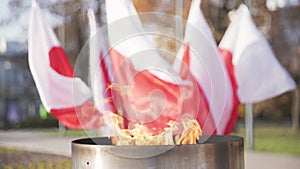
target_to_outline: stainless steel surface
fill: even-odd
[[[243,138],[234,136],[213,136],[209,137],[203,136],[202,137],[199,143],[194,145],[166,146],[113,146],[108,138],[89,138],[76,140],[72,141],[72,161],[73,169],[142,169],[244,169],[244,149]]]

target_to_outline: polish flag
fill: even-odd
[[[93,94],[93,99],[96,109],[104,114],[112,113],[116,113],[118,112],[115,106],[115,100],[113,99],[111,87],[111,73],[112,75],[111,63],[107,55],[107,51],[105,39],[104,29],[100,29],[99,24],[97,21],[94,11],[91,9],[88,10],[88,18],[90,31],[89,46],[89,71],[90,83]],[[97,131],[103,136],[111,136],[113,132],[110,126],[109,122],[105,121],[101,127]]]
[[[235,77],[237,85],[237,93],[239,100],[243,103],[252,103],[262,101],[279,95],[287,91],[295,89],[295,83],[288,73],[280,64],[277,60],[270,46],[267,41],[257,28],[247,7],[242,3],[236,12],[230,14],[231,22],[222,39],[219,45],[220,50],[223,56],[230,66],[229,70]]]
[[[93,10],[89,8],[88,12],[88,16],[90,31],[89,48],[90,52],[89,61],[89,71],[91,87],[93,93],[93,97],[94,103],[96,107],[100,112],[107,113],[109,112],[116,113],[116,109],[113,100],[110,88],[111,82],[110,73],[111,75],[111,69],[109,57],[105,57],[107,52],[106,45],[105,47],[106,42],[105,42],[103,30],[100,30],[99,25],[97,21]]]
[[[89,100],[92,96],[90,89],[81,79],[76,77],[74,73],[71,65],[61,46],[50,25],[47,23],[43,13],[37,3],[33,0],[29,26],[29,36],[28,40],[29,52],[28,58],[29,62],[29,66],[38,90],[41,100],[47,111],[58,119],[62,124],[71,129],[86,129],[97,128],[101,125],[99,112],[95,109],[93,104]]]
[[[196,82],[191,75],[184,79],[173,69],[171,64],[164,60],[159,54],[150,37],[150,33],[144,30],[142,24],[134,6],[130,0],[106,0],[106,6],[108,29],[108,34],[110,45],[110,55],[112,62],[114,80],[113,91],[116,91],[115,97],[121,98],[123,107],[123,111],[119,112],[132,123],[143,123],[152,133],[158,133],[162,132],[170,120],[177,121],[185,117],[195,118],[198,112],[199,106],[199,93]]]
[[[212,33],[206,21],[200,8],[201,0],[193,0],[191,6],[185,30],[184,45],[179,51],[173,66],[176,70],[180,70],[180,66],[182,62],[187,62],[183,60],[188,60],[189,62],[188,66],[191,73],[197,81],[199,87],[204,94],[209,108],[209,112],[203,111],[200,107],[199,115],[203,114],[198,120],[202,126],[205,134],[229,134],[232,130],[237,118],[237,110],[239,103],[236,97],[234,87],[228,72],[220,55]],[[190,51],[188,56],[186,50],[185,46],[189,46]]]

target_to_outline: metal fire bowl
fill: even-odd
[[[232,136],[202,136],[198,143],[194,145],[159,146],[118,146],[112,145],[111,140],[105,137],[79,139],[72,141],[72,168],[75,169],[244,169],[244,146],[242,137]]]

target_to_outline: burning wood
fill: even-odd
[[[116,136],[111,136],[112,143],[119,146],[127,146],[150,145],[170,145],[191,144],[195,144],[200,137],[202,133],[201,128],[197,121],[198,120],[193,119],[185,118],[181,120],[181,125],[183,126],[182,133],[173,137],[175,131],[179,130],[179,124],[174,121],[169,121],[168,125],[169,127],[164,128],[164,131],[156,135],[152,134],[148,131],[147,127],[141,124],[134,124],[132,129],[123,129],[120,127],[123,123],[123,118],[120,116],[115,114],[111,114],[106,117],[113,125],[111,126],[115,132]]]

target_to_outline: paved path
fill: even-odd
[[[53,154],[66,156],[71,157],[71,141],[76,138],[74,137],[70,137],[55,135],[45,134],[41,132],[19,131],[1,131],[0,129],[0,146],[4,146],[17,148],[19,149],[37,152]]]
[[[274,154],[270,153],[265,153],[250,151],[246,151],[245,156],[245,163],[246,169],[300,169],[300,158],[291,156]]]
[[[25,150],[37,152],[54,154],[66,156],[71,157],[71,141],[78,138],[72,137],[61,136],[55,135],[51,135],[40,132],[20,131],[0,131],[0,146],[12,147]],[[267,153],[261,153],[253,151],[245,151],[245,169],[300,169],[300,158],[290,156],[282,155]]]

